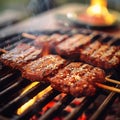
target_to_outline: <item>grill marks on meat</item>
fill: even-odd
[[[29,63],[25,66],[24,67],[22,72],[22,76],[25,78],[29,79],[33,81],[45,81],[45,79],[43,79],[49,75],[50,76],[54,75],[57,71],[57,70],[61,68],[65,65],[66,61],[67,60],[62,59],[60,56],[56,55],[48,55],[43,57],[42,57],[36,60]]]
[[[69,35],[62,35],[58,34],[55,34],[51,35],[51,37],[49,39],[51,45],[56,45],[62,42],[69,37],[67,36]]]
[[[80,59],[85,62],[89,63],[95,66],[100,67],[104,69],[109,69],[119,66],[120,62],[120,47],[116,46],[110,46],[106,44],[103,44],[97,41],[93,43],[86,46],[82,49],[80,51]]]
[[[40,47],[47,43],[48,45],[49,43],[52,44],[56,45],[61,42],[67,38],[68,38],[68,35],[52,34],[54,35],[47,36],[49,35],[44,35],[38,36],[34,43],[36,46],[40,46]]]
[[[103,70],[99,68],[91,66],[91,65],[80,63],[82,62],[73,62],[71,63],[62,69],[60,70],[59,71],[55,76],[49,79],[52,87],[57,90],[65,93],[72,94],[74,96],[78,97],[85,96],[89,96],[94,95],[96,90],[96,86],[95,84],[96,82],[100,82],[100,83],[104,82],[105,74]]]
[[[35,47],[31,46],[30,46],[26,44],[21,44],[17,46],[13,49],[12,50],[5,53],[1,55],[0,61],[6,65],[7,66],[18,69],[22,69],[23,65],[27,64],[28,62],[33,60],[36,59],[41,56],[42,50],[43,49],[37,50]]]
[[[58,54],[63,56],[70,57],[74,55],[74,57],[79,55],[79,48],[83,45],[88,44],[86,43],[90,42],[91,38],[87,36],[80,34],[76,34],[78,35],[75,35],[67,39],[56,46],[56,50]]]
[[[80,59],[84,61],[84,60],[87,61],[88,64],[90,62],[90,58],[91,54],[99,48],[101,44],[99,44],[101,43],[97,41],[93,43],[92,43],[88,46],[86,46],[82,49],[80,49]]]
[[[38,48],[43,48],[44,52],[44,54],[47,54],[51,52],[49,51],[55,51],[54,48],[54,46],[65,40],[67,37],[68,39],[68,35],[52,34],[54,35],[48,36],[49,35],[44,35],[38,36],[36,40],[34,42],[35,46],[40,47]]]
[[[104,68],[108,68],[117,67],[120,63],[120,55],[118,56],[117,57],[117,53],[120,53],[120,48],[113,46],[109,47],[109,48],[100,58],[102,65],[106,67]]]

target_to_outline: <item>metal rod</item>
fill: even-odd
[[[59,114],[59,112],[65,108],[74,98],[74,97],[70,95],[66,95],[63,99],[59,101],[50,109],[43,115],[38,119],[41,120],[46,120],[51,119],[58,114]]]
[[[101,114],[104,113],[106,108],[108,108],[108,106],[112,104],[116,98],[117,96],[118,95],[114,92],[111,92],[102,103],[100,106],[91,117],[90,120],[96,120],[100,119]]]

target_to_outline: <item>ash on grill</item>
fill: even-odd
[[[38,119],[43,120],[52,119],[56,119],[60,120],[63,119],[67,120],[74,119],[80,119],[84,120],[88,119],[92,120],[99,119],[103,119],[107,120],[111,118],[112,119],[120,119],[120,112],[119,114],[120,108],[120,101],[119,94],[105,90],[99,89],[95,95],[91,97],[76,98],[70,95],[68,95],[64,94],[52,89],[49,85],[50,84],[38,83],[40,82],[36,83],[31,87],[31,81],[22,78],[20,72],[0,64],[0,85],[1,83],[0,91],[1,91],[0,95],[1,99],[0,106],[0,119],[5,120],[17,120],[21,119],[21,120],[25,119],[25,120],[29,119],[31,120]],[[61,34],[65,33],[70,35],[79,33],[87,35],[94,35],[92,40],[97,40],[99,36],[100,37],[102,38],[103,42],[107,42],[111,40],[112,42],[113,37],[111,36],[106,36],[104,39],[103,34],[99,33],[95,35],[92,34],[95,32],[93,31],[82,29],[80,29],[76,31],[63,31],[65,32],[57,31],[33,32],[32,34],[38,35],[42,34],[46,34],[49,35],[53,33],[57,33]],[[16,46],[18,44],[22,42],[31,44],[34,42],[31,40],[26,38],[22,38],[22,36],[20,35],[15,35],[10,37],[6,37],[5,39],[1,39],[0,43],[1,42],[0,46],[1,48],[5,48],[6,50],[10,50]],[[35,100],[25,111],[21,112],[18,113],[18,110],[25,104],[29,103],[30,101],[31,100]],[[119,69],[112,70],[116,72],[112,75],[113,79],[115,79],[119,80]],[[117,41],[112,44],[116,45],[120,45],[119,40],[119,38]],[[27,92],[22,92],[25,91]],[[112,112],[113,114],[110,113]]]

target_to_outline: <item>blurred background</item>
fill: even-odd
[[[67,20],[63,14],[68,15],[68,13],[71,13],[71,14],[75,19],[74,15],[72,12],[79,10],[83,10],[84,11],[79,14],[83,14],[86,7],[90,6],[91,0],[0,0],[0,38],[1,36],[3,37],[8,34],[12,34],[16,32],[26,31],[31,30],[35,30],[54,29],[59,29],[63,27],[64,26],[65,28],[76,27],[84,27],[88,29],[93,29],[89,27],[90,23],[89,25],[85,23],[85,26],[83,23],[79,21],[80,19],[75,23],[73,18],[73,23],[67,16]],[[112,14],[115,14],[115,18],[116,18],[117,15],[117,20],[112,18],[110,21],[114,21],[109,24],[107,23],[106,25],[105,22],[100,26],[103,26],[103,28],[105,24],[106,28],[108,24],[109,27],[115,26],[115,30],[117,28],[119,28],[120,24],[117,23],[120,23],[120,0],[100,0],[106,3],[107,1],[107,5],[108,9],[111,9],[110,12],[115,12]],[[96,24],[101,25],[97,23],[102,20],[97,20],[95,19],[96,22],[92,19],[93,21],[91,24],[93,23],[93,28],[95,24]],[[44,12],[57,7],[59,8],[57,9],[55,9],[44,14]],[[109,17],[105,15],[105,18],[103,20],[110,18],[110,15]],[[85,21],[86,20],[89,20],[85,18],[87,17],[83,17],[85,20],[83,20],[84,23]],[[79,4],[70,4],[72,3],[81,3]],[[62,13],[63,16],[60,16],[59,13]],[[49,22],[46,23],[46,19],[47,21],[49,18]],[[68,7],[68,6],[72,6],[73,7]],[[58,15],[57,17],[55,16]]]
[[[0,12],[1,12],[7,9],[14,9],[20,11],[25,11],[31,14],[38,14],[45,11],[58,6],[68,3],[76,2],[85,4],[89,4],[90,2],[90,0],[0,0]],[[108,2],[108,8],[119,11],[120,13],[120,0],[107,0]]]

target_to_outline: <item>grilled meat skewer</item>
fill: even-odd
[[[43,35],[36,37],[36,39],[34,41],[34,45],[39,48],[42,48],[45,54],[46,52],[47,54],[53,52],[51,53],[55,52],[54,46],[55,46],[63,41],[68,38],[68,35],[66,35],[54,34],[49,36],[47,35]]]
[[[105,82],[105,74],[103,70],[99,68],[91,66],[91,65],[80,63],[82,62],[73,62],[71,63],[62,69],[60,70],[59,71],[54,77],[50,78],[49,79],[50,82],[52,87],[57,90],[65,93],[72,94],[72,95],[77,97],[86,96],[90,96],[95,94],[96,88],[97,87],[95,83],[101,83]]]
[[[108,44],[101,43],[101,42],[96,40],[95,42],[92,42],[92,36],[86,36],[81,34],[77,34],[68,38],[65,36],[62,37],[66,39],[60,42],[57,42],[57,44],[53,44],[51,48],[49,49],[55,49],[56,53],[67,58],[69,57],[74,59],[78,58],[79,55],[80,61],[82,61],[92,65],[95,66],[105,69],[110,69],[118,67],[120,64],[120,47],[118,46],[111,46],[109,45],[113,42],[108,42]],[[52,40],[52,43],[56,43],[54,42],[58,39],[56,38],[60,39],[60,35],[58,34],[53,34],[53,35],[49,37],[47,35],[47,40],[42,40],[42,39],[44,36],[45,35],[38,37],[37,36],[38,40],[37,39],[34,41],[39,45],[41,45],[43,41],[45,42],[43,43],[47,44],[46,47],[47,48],[49,48],[51,46],[50,43]],[[103,37],[99,40],[103,40],[104,39]],[[45,43],[48,41],[49,41],[49,44]],[[38,42],[36,41],[40,41]]]
[[[60,91],[71,94],[78,97],[81,96],[87,96],[94,95],[97,86],[99,86],[102,88],[108,89],[108,87],[109,87],[109,90],[111,90],[115,91],[119,93],[119,90],[115,88],[112,87],[107,86],[104,87],[103,84],[101,84],[105,79],[103,70],[102,70],[99,68],[93,68],[93,66],[81,63],[80,62],[76,63],[71,63],[69,67],[66,70],[66,67],[64,68],[62,67],[66,66],[66,61],[59,56],[57,55],[49,55],[41,58],[37,58],[37,60],[27,62],[26,64],[22,64],[19,69],[21,70],[22,74],[22,76],[33,81],[47,82],[51,83],[52,87]],[[63,68],[63,75],[58,73],[57,75],[58,70],[61,71],[62,71]],[[58,81],[53,77],[54,75],[58,77],[59,77]],[[7,61],[7,65],[10,65],[9,61]],[[66,81],[62,78],[64,78],[68,81]],[[73,85],[74,85],[75,89],[74,91]],[[59,75],[63,77],[60,78]],[[16,50],[19,48],[15,48]],[[19,52],[22,50],[18,50]],[[10,56],[8,54],[8,53],[6,55]],[[17,46],[20,47],[21,49],[21,46]],[[62,85],[63,82],[63,87]],[[70,87],[70,92],[69,90]],[[93,92],[88,92],[91,91]],[[27,58],[29,58],[28,56]],[[72,73],[71,71],[72,69]],[[70,80],[69,78],[70,76]],[[16,52],[17,54],[17,51]]]
[[[71,37],[62,42],[56,46],[55,47],[57,54],[59,54],[60,55],[69,58],[67,57],[73,58],[74,56],[74,58],[79,56],[80,52],[79,53],[79,48],[80,48],[84,45],[89,43],[91,39],[90,37],[83,35],[79,34],[75,34],[77,35],[74,35]]]
[[[29,63],[23,67],[22,74],[23,77],[29,79],[33,81],[45,81],[45,79],[47,76],[51,76],[55,74],[58,70],[59,69],[63,67],[64,65],[65,67],[66,61],[66,60],[57,55],[48,55],[43,57],[42,57]]]
[[[0,58],[0,61],[7,66],[17,69],[22,69],[23,66],[29,62],[34,60],[38,58],[42,55],[42,49],[37,50],[39,49],[37,49],[33,46],[32,46],[25,44],[22,43],[20,44],[13,49],[9,51],[6,51],[6,53],[2,54]]]
[[[106,44],[103,44],[98,41],[95,42],[90,44],[81,49],[80,50],[80,60],[84,61],[85,62],[104,69],[109,69],[117,67],[120,65],[120,47],[118,46],[110,46]]]
[[[20,69],[23,77],[29,79],[33,81],[40,81],[49,82],[52,86],[55,89],[66,93],[71,94],[77,97],[84,96],[89,96],[94,95],[97,87],[97,83],[103,83],[105,80],[105,74],[103,70],[99,68],[86,64],[79,62],[73,62],[66,66],[66,61],[66,60],[57,55],[48,55],[41,58],[40,58],[42,50],[42,49],[39,50],[32,46],[26,45],[22,44],[24,45],[19,45],[14,49],[2,55],[0,59],[3,63],[13,68]],[[42,48],[46,46],[51,47],[51,43],[53,45],[58,45],[54,47],[58,48],[59,45],[62,49],[68,50],[63,52],[64,55],[73,55],[74,58],[76,53],[76,50],[79,51],[80,56],[81,60],[94,65],[94,66],[98,66],[104,68],[104,69],[108,69],[119,66],[120,61],[120,51],[119,47],[106,45],[101,43],[97,41],[90,44],[90,40],[89,36],[86,41],[81,41],[86,37],[84,36],[78,35],[74,35],[74,36],[68,39],[66,39],[66,35],[63,41],[58,44],[60,42],[54,42],[54,39],[47,37],[46,41],[49,41],[50,38],[50,42],[45,42],[42,46],[38,47]],[[62,43],[69,43],[69,45],[65,48],[64,44]],[[53,35],[53,38],[58,39],[56,38],[60,35]],[[70,42],[65,42],[68,40]],[[71,47],[70,49],[68,48]],[[64,68],[65,65],[66,67]]]

